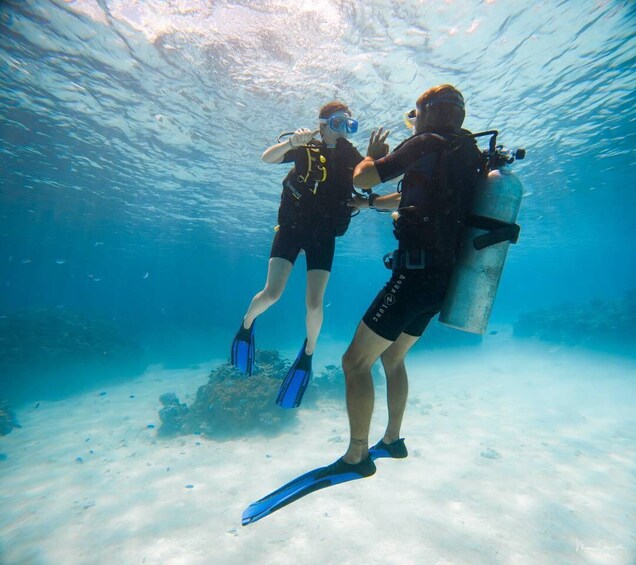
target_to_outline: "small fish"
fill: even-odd
[[[32,263],[32,260],[30,259],[24,259],[20,262],[23,264],[28,264]]]
[[[146,272],[143,276],[144,281],[146,278],[147,280],[149,276],[149,272]]]
[[[498,331],[494,330],[490,332],[489,335],[497,335],[498,333]]]
[[[55,264],[62,265],[66,263],[66,260],[64,259],[57,259]]]
[[[100,241],[98,241],[94,243],[94,247],[103,246],[104,244],[104,242]]]
[[[40,402],[37,402],[34,407],[34,409],[36,409],[40,406]]]

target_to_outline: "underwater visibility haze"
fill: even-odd
[[[403,514],[347,515],[365,497],[379,496],[382,487],[342,486],[327,492],[346,496],[312,517],[351,564],[358,559],[329,527],[364,520],[363,537],[376,536],[389,521],[411,538],[384,548],[395,556],[365,562],[493,563],[492,546],[506,563],[560,562],[630,563],[636,553],[636,540],[626,524],[635,520],[634,451],[636,421],[626,405],[636,405],[636,256],[634,249],[636,134],[636,5],[631,0],[527,1],[515,0],[276,0],[3,0],[0,4],[0,412],[0,480],[15,493],[34,461],[25,446],[37,446],[46,422],[57,421],[59,438],[39,462],[51,471],[30,478],[75,498],[67,527],[78,525],[95,553],[93,562],[67,532],[51,542],[46,529],[65,508],[45,510],[35,526],[15,525],[37,504],[0,486],[5,516],[0,522],[0,561],[10,563],[108,562],[107,546],[124,562],[204,563],[213,553],[222,563],[240,563],[257,554],[279,564],[291,558],[295,542],[308,553],[307,562],[331,562],[330,554],[303,533],[302,543],[274,526],[283,522],[315,533],[311,513],[294,514],[302,500],[248,530],[236,530],[242,507],[301,472],[329,461],[312,460],[306,450],[340,453],[348,441],[340,360],[366,308],[389,277],[381,256],[395,248],[390,215],[363,209],[337,243],[333,270],[325,298],[324,324],[314,357],[316,374],[307,405],[290,414],[268,400],[305,335],[305,260],[299,257],[283,298],[259,319],[256,334],[260,365],[272,381],[234,381],[228,366],[231,340],[253,294],[263,287],[286,165],[266,165],[260,155],[283,132],[316,127],[319,108],[333,99],[347,103],[360,127],[349,139],[364,156],[372,130],[388,128],[391,150],[410,135],[403,118],[423,91],[436,84],[452,83],[465,95],[467,130],[499,130],[499,144],[528,153],[511,167],[523,184],[519,242],[510,247],[489,327],[483,340],[433,323],[416,347],[409,367],[413,391],[409,410],[424,422],[439,416],[440,435],[456,400],[467,410],[455,419],[455,434],[437,436],[415,417],[406,429],[414,453],[407,462],[379,462],[378,472],[411,464],[394,506],[418,499],[427,461],[445,467],[424,445],[435,440],[452,451],[458,437],[476,440],[476,467],[500,465],[490,476],[511,485],[526,465],[501,456],[495,431],[487,440],[461,431],[492,409],[494,422],[505,413],[515,430],[515,408],[528,411],[528,430],[537,425],[536,445],[553,445],[548,427],[568,446],[549,454],[581,453],[577,461],[536,458],[543,473],[528,479],[534,486],[503,511],[501,499],[467,470],[464,477],[487,501],[451,485],[425,500],[439,519],[420,531]],[[165,489],[165,499],[188,511],[159,525],[114,510],[114,482],[89,496],[61,481],[69,472],[54,468],[62,460],[85,473],[74,484],[88,484],[92,456],[108,463],[90,477],[122,474]],[[556,469],[575,469],[578,464],[597,473],[591,480],[575,471],[554,493],[585,483],[580,495],[540,507],[540,483]],[[564,415],[548,408],[551,397],[569,405],[563,382],[582,393],[580,413]],[[187,493],[189,503],[171,497],[167,475],[192,472],[199,480],[179,474],[179,495]],[[144,462],[133,475],[125,450],[136,441]],[[156,513],[155,495],[146,494],[133,505]],[[206,514],[213,492],[223,492],[218,514]],[[383,409],[383,375],[376,371],[378,412]],[[524,406],[506,387],[538,396]],[[512,538],[527,523],[533,524],[534,539]],[[261,554],[264,531],[281,540]],[[81,431],[84,452],[70,444],[74,431]],[[224,412],[200,424],[216,401]],[[557,529],[540,536],[541,516]],[[375,188],[380,195],[395,191],[394,182]],[[486,521],[507,539],[491,537]],[[138,431],[126,436],[121,419]],[[609,516],[607,525],[594,528],[598,517]],[[166,409],[162,435],[157,412]],[[455,531],[471,523],[471,534]],[[195,519],[205,514],[208,528]]]

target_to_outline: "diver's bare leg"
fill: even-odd
[[[370,424],[374,402],[374,391],[371,370],[372,365],[385,350],[390,346],[392,342],[381,337],[371,330],[362,320],[357,329],[353,340],[343,357],[342,364],[345,375],[347,408],[350,427],[350,443],[348,449],[343,458],[346,463],[356,464],[367,457],[369,445],[368,439]]]
[[[331,272],[320,269],[312,269],[307,272],[306,305],[306,319],[307,345],[305,351],[308,355],[313,354],[323,321],[323,301],[326,288],[329,278]]]
[[[408,396],[408,378],[404,361],[406,354],[420,338],[403,333],[381,354],[381,359],[385,372],[387,383],[388,422],[383,441],[387,443],[392,443],[400,438],[400,430]]]
[[[243,321],[244,327],[250,328],[255,318],[264,312],[276,302],[280,298],[289,278],[293,265],[289,260],[277,257],[272,257],[269,261],[267,277],[265,287],[254,296]]]

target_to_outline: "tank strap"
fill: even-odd
[[[410,270],[421,270],[432,266],[432,258],[430,250],[422,249],[411,249],[407,250],[396,250],[391,253],[387,253],[383,259],[385,267],[391,270],[403,269]]]
[[[514,244],[518,241],[518,237],[521,229],[518,224],[505,222],[500,220],[484,216],[475,215],[470,215],[467,219],[466,226],[488,232],[473,239],[473,245],[476,250],[480,250],[505,241],[509,241]]]

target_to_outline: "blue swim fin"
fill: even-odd
[[[240,328],[237,333],[232,344],[231,353],[231,364],[238,368],[242,372],[248,375],[252,375],[255,356],[255,351],[254,328],[255,323],[254,321],[249,329],[244,327],[242,322]]]
[[[369,455],[374,460],[381,458],[393,458],[400,459],[408,457],[408,451],[404,442],[404,438],[401,438],[387,445],[382,439],[379,442],[369,449]]]
[[[312,365],[312,355],[307,355],[305,352],[307,341],[306,338],[297,357],[286,376],[279,390],[276,403],[283,408],[294,408],[300,405],[311,375]]]
[[[349,464],[340,459],[328,466],[315,469],[293,480],[261,499],[249,505],[242,514],[242,525],[245,526],[261,519],[270,514],[315,491],[346,482],[372,476],[376,471],[376,467],[371,458],[371,457],[357,464]]]

